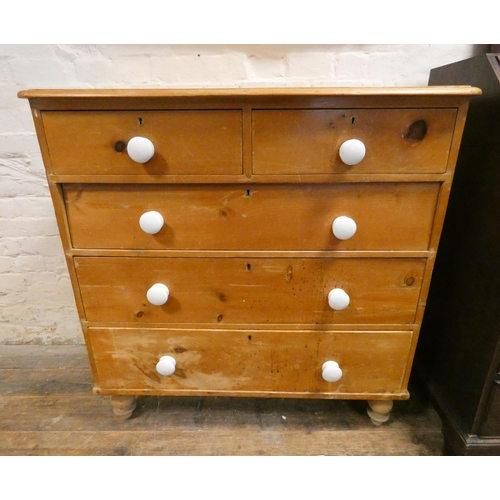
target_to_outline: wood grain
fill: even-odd
[[[104,394],[119,391],[124,394],[138,394],[146,392],[150,394],[257,396],[324,398],[369,398],[389,396],[403,399],[408,395],[402,386],[412,335],[411,331],[389,332],[343,332],[227,330],[186,330],[89,328],[88,335],[93,351],[97,372],[97,383],[99,391]],[[330,360],[337,361],[344,374],[339,382],[326,382],[321,376],[322,364]],[[156,365],[162,355],[176,359],[175,374],[162,377],[156,370]]]
[[[114,185],[64,185],[64,194],[73,248],[99,248],[186,250],[376,250],[427,250],[440,187],[438,183],[378,183],[273,185],[170,185],[158,186]],[[347,240],[337,240],[332,231],[332,222],[341,215],[354,219],[358,227],[355,236]],[[139,225],[140,215],[151,210],[159,212],[166,222],[156,235],[144,234]]]
[[[128,322],[145,325],[149,323],[192,323],[221,325],[286,325],[291,324],[318,325],[397,324],[414,322],[426,259],[303,259],[298,254],[297,258],[203,258],[75,257],[74,260],[87,321],[97,322]],[[157,282],[169,287],[170,295],[166,304],[159,306],[151,305],[146,298],[147,290]],[[352,299],[347,309],[335,311],[328,306],[328,293],[334,288],[342,288]]]
[[[346,87],[312,87],[296,88],[290,87],[248,88],[229,88],[175,89],[65,89],[38,89],[24,90],[17,93],[19,98],[44,98],[61,99],[66,97],[81,98],[125,98],[141,97],[150,98],[187,97],[240,96],[309,96],[323,95],[330,96],[361,96],[365,95],[374,96],[380,95],[399,96],[440,96],[452,95],[456,96],[463,95],[477,95],[481,93],[480,89],[465,85],[442,85],[444,86],[420,87],[396,87],[392,88],[376,87],[364,87],[360,88]]]
[[[42,112],[45,135],[50,152],[50,171],[56,174],[89,174],[100,175],[127,174],[131,175],[186,174],[242,174],[242,118],[241,111],[206,110],[168,111],[140,111],[93,112]],[[131,138],[137,136],[146,137],[153,142],[155,149],[154,157],[145,164],[134,162],[123,149]],[[121,143],[122,147],[117,150],[116,143]]]
[[[442,173],[446,171],[456,115],[456,109],[410,109],[404,110],[382,109],[337,109],[333,110],[254,110],[252,114],[253,122],[253,174],[307,174],[348,173],[355,174],[378,173]],[[340,158],[339,151],[341,144],[348,139],[360,139],[366,147],[366,156],[359,164],[352,166],[344,164]],[[412,127],[421,123],[423,128],[418,134],[412,134]]]

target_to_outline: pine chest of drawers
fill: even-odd
[[[131,416],[137,395],[277,397],[367,399],[369,415],[376,424],[387,420],[394,400],[409,398],[408,383],[469,100],[479,90],[468,87],[351,89],[115,90],[25,90],[18,95],[29,99],[94,376],[96,394],[110,395],[115,415]]]

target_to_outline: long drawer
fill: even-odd
[[[63,186],[73,248],[90,248],[229,250],[427,250],[439,191],[439,183],[354,183],[350,184],[254,185],[247,186],[223,185],[180,185],[146,186],[128,185],[116,186],[79,184]],[[341,216],[352,218],[356,224],[356,233],[348,239],[337,239],[332,230],[332,223]],[[142,215],[152,211],[158,212],[163,219],[163,224],[154,235],[143,231],[139,223]]]
[[[54,174],[93,175],[165,175],[218,174],[237,175],[242,173],[242,111],[195,110],[191,111],[83,111],[63,112],[51,111],[43,113],[44,130],[50,153],[50,169]],[[153,157],[144,164],[132,160],[127,153],[126,147],[131,139],[136,136],[146,138],[152,142],[155,150]]]
[[[320,110],[255,110],[252,114],[253,140],[253,164],[252,169],[254,174],[323,174],[346,173],[359,174],[396,173],[441,173],[447,170],[448,158],[456,117],[456,109],[324,109]],[[339,155],[341,145],[352,138],[363,142],[367,152],[360,163],[352,165],[345,164]]]
[[[123,257],[75,257],[74,261],[85,312],[86,320],[94,322],[177,323],[197,323],[221,325],[232,324],[386,324],[410,323],[414,321],[426,259],[322,258],[159,258]],[[162,305],[154,305],[147,300],[148,291],[155,284],[165,285],[169,289],[168,301]],[[330,307],[328,299],[329,292],[336,288],[343,290],[350,298],[349,306],[336,311]]]
[[[365,394],[397,394],[403,392],[402,381],[405,374],[412,338],[412,331],[343,332],[228,330],[184,330],[89,328],[88,337],[94,358],[98,387],[103,390],[126,390],[162,394],[193,394],[228,393],[239,396],[279,393],[283,396],[306,397],[310,398],[340,395],[350,397],[359,397]],[[323,364],[328,361],[336,361],[343,373],[336,383],[323,380]],[[175,361],[175,372],[168,376],[160,375],[155,367],[162,356],[171,356]]]

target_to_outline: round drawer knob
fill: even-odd
[[[330,382],[336,382],[342,378],[343,373],[339,366],[337,362],[333,361],[326,361],[322,366],[322,376],[325,381]]]
[[[167,286],[161,283],[157,283],[152,286],[147,292],[147,299],[151,304],[159,306],[164,304],[168,301],[169,295],[169,290]]]
[[[157,372],[161,375],[166,376],[172,375],[175,371],[176,364],[176,360],[171,356],[162,356],[158,362],[156,367]]]
[[[150,234],[156,234],[160,231],[164,224],[164,220],[162,215],[158,212],[154,211],[148,211],[141,216],[139,220],[139,224],[141,228],[145,233]]]
[[[366,152],[366,148],[364,144],[360,140],[356,139],[351,139],[346,141],[340,146],[339,153],[341,159],[345,164],[350,165],[355,165],[361,162],[365,156]]]
[[[348,307],[350,302],[350,298],[348,294],[343,290],[339,288],[334,288],[329,292],[328,297],[328,302],[330,307],[335,310],[342,310]]]
[[[346,240],[352,237],[356,233],[357,229],[356,222],[352,219],[346,216],[338,216],[334,221],[332,225],[332,230],[335,237],[341,240]]]
[[[155,149],[153,143],[149,139],[142,137],[137,136],[133,138],[128,142],[127,147],[127,152],[130,158],[134,161],[138,163],[145,163],[151,159],[155,153]]]

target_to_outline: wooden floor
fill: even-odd
[[[114,419],[108,397],[92,395],[93,382],[84,346],[1,346],[0,350],[0,455],[73,455],[94,456],[126,455],[253,456],[257,455],[276,456],[383,456],[442,455],[441,421],[422,390],[414,384],[409,386],[413,397],[408,401],[396,401],[390,422],[375,428],[365,413],[365,401],[343,401],[225,398],[177,398],[141,397],[132,418],[124,422]]]

